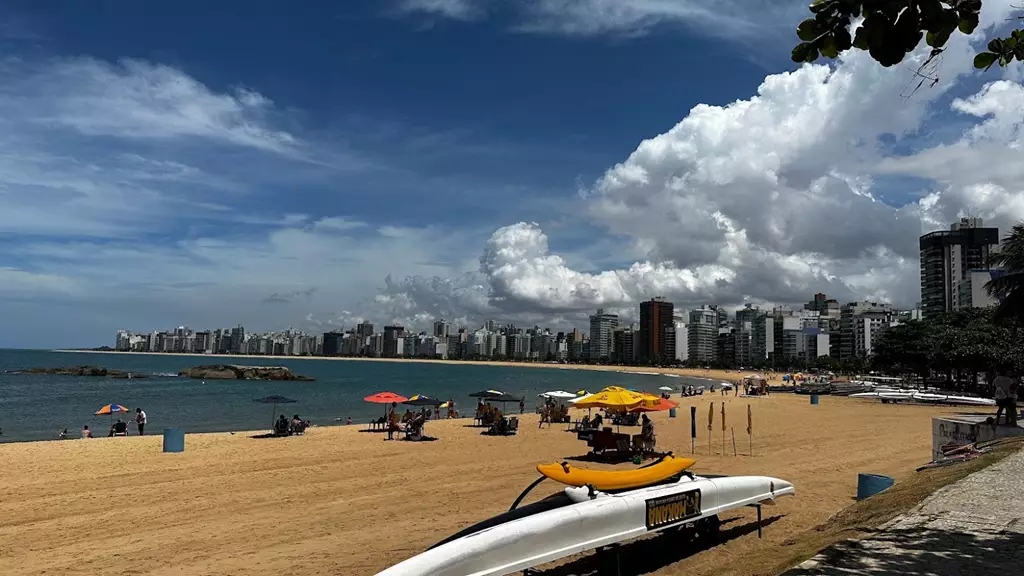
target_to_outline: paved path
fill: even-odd
[[[832,546],[783,576],[801,576],[895,575],[904,576],[1005,576],[1024,574],[1024,450],[938,491],[908,513],[884,525],[876,535],[859,541],[844,541]]]

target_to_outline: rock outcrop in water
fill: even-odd
[[[228,379],[261,380],[304,381],[313,381],[313,378],[295,374],[289,369],[284,367],[247,366],[239,365],[202,365],[179,371],[179,376],[197,379]]]
[[[12,370],[5,372],[8,374],[30,374],[53,375],[88,377],[133,378],[148,378],[146,374],[131,373],[119,370],[108,369],[101,366],[84,365],[84,366],[63,367],[49,368],[32,368],[20,370]]]

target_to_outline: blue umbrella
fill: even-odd
[[[266,404],[268,403],[273,404],[272,413],[272,430],[275,420],[274,416],[276,413],[276,405],[279,404],[296,403],[297,400],[292,399],[278,395],[272,395],[259,399],[254,399],[253,402]]]

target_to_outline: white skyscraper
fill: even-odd
[[[598,309],[596,313],[590,317],[590,337],[589,356],[591,360],[596,361],[610,358],[614,349],[614,343],[613,334],[618,325],[618,316],[614,314],[605,314],[603,309]]]

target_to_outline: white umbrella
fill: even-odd
[[[557,390],[559,391],[551,391],[542,393],[537,396],[542,397],[556,399],[572,399],[576,398],[576,394],[564,391]]]
[[[671,387],[667,386],[663,386],[658,388],[660,389],[659,390],[664,391],[668,391],[670,392],[675,390]]]

